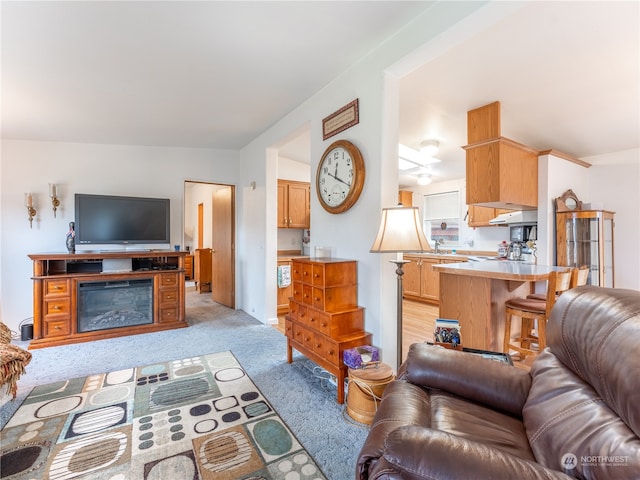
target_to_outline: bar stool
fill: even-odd
[[[517,298],[508,300],[505,304],[506,316],[503,352],[509,354],[510,349],[517,351],[523,359],[528,355],[536,355],[546,347],[546,325],[547,319],[558,296],[563,292],[571,288],[572,270],[558,272],[551,272],[548,277],[546,298],[544,301],[527,298]],[[511,325],[513,316],[521,318],[520,335],[512,340],[511,335]],[[538,344],[537,351],[532,349],[532,344]],[[537,324],[537,332],[534,331]]]
[[[577,287],[578,286],[582,286],[587,284],[589,273],[589,266],[585,265],[578,268],[574,268],[572,271],[571,288]]]
[[[588,266],[585,265],[578,268],[574,268],[571,270],[572,274],[570,288],[573,288],[579,286],[586,285],[588,280],[589,270]],[[546,302],[546,293],[536,293],[534,294],[529,294],[527,298]]]

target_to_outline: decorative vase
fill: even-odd
[[[75,222],[70,222],[69,225],[69,231],[67,232],[66,239],[66,246],[69,253],[75,253]]]

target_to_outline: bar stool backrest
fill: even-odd
[[[577,287],[578,286],[582,286],[587,284],[589,272],[589,267],[585,265],[578,268],[574,268],[572,271],[571,288]]]
[[[549,316],[552,308],[559,295],[573,287],[571,281],[573,277],[573,271],[569,269],[565,271],[555,271],[550,273],[547,283],[546,315],[547,319]]]

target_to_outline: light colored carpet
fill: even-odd
[[[295,355],[293,364],[286,364],[286,338],[272,327],[260,323],[242,311],[235,311],[212,302],[208,294],[199,294],[188,288],[186,314],[189,328],[98,341],[94,342],[32,350],[33,359],[18,384],[18,398],[0,408],[0,421],[3,427],[32,388],[57,381],[215,352],[227,350],[232,351],[254,382],[330,480],[347,480],[355,477],[356,458],[369,430],[345,419],[344,406],[336,403],[336,389],[315,365],[299,354]],[[27,343],[15,342],[26,349]]]
[[[232,353],[227,351],[120,370],[36,387],[2,431],[2,456],[0,463],[2,477],[28,480],[38,478],[62,479],[87,478],[94,480],[135,479],[158,480],[180,479],[221,480],[251,479],[276,480],[325,480],[318,467],[261,394]]]

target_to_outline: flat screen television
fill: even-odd
[[[103,244],[170,244],[170,199],[82,194],[75,194],[75,217],[76,243],[80,245]]]

